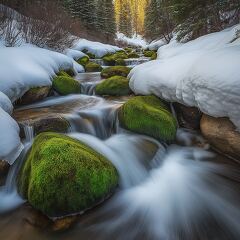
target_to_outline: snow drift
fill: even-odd
[[[0,136],[1,140],[0,149],[0,159],[5,160],[11,164],[14,162],[19,155],[22,149],[22,145],[19,136],[19,128],[16,122],[12,119],[10,115],[13,109],[12,103],[24,95],[25,92],[34,87],[47,86],[51,85],[51,80],[59,70],[64,69],[74,68],[80,71],[81,65],[78,64],[71,58],[59,53],[31,46],[24,46],[22,47],[7,47],[0,48],[0,75],[1,79],[0,84]]]
[[[158,50],[158,60],[146,63],[138,66],[130,72],[130,88],[137,94],[144,94],[142,95],[154,94],[169,101],[176,101],[189,106],[197,106],[202,112],[215,117],[229,117],[240,131],[240,76],[239,72],[240,66],[240,43],[238,33],[240,29],[240,24],[224,31],[207,35],[185,44],[179,43],[174,40],[169,44],[162,47]]]
[[[122,42],[130,46],[146,48],[147,44],[147,43],[143,38],[142,36],[138,35],[135,34],[132,38],[130,38],[126,36],[122,33],[117,33],[117,37],[116,40],[120,42]]]
[[[86,50],[91,53],[95,55],[96,57],[100,58],[109,53],[114,53],[117,51],[123,50],[122,49],[116,46],[111,45],[107,44],[104,44],[99,42],[95,42],[84,39],[80,39],[78,40],[77,40],[72,48],[72,49],[80,51]]]

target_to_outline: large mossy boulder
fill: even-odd
[[[21,196],[28,200],[31,205],[45,214],[50,217],[58,217],[81,212],[94,206],[107,197],[114,190],[118,183],[118,175],[114,166],[104,157],[88,146],[79,141],[64,135],[55,133],[42,133],[36,137],[29,154],[18,175],[18,190]]]
[[[81,92],[81,87],[80,83],[71,77],[69,76],[65,76],[61,75],[54,78],[53,83],[52,82],[54,90],[60,94],[61,95],[76,94]]]
[[[127,77],[129,73],[131,70],[132,69],[125,66],[112,66],[114,67],[109,67],[102,70],[101,75],[104,78],[109,78],[115,76],[120,76]]]
[[[95,91],[96,89],[96,94],[99,95],[118,96],[125,96],[131,94],[131,90],[129,87],[129,80],[125,77],[119,76],[115,76],[104,80],[97,85]]]
[[[172,115],[167,106],[158,98],[154,96],[138,96],[131,99],[122,106],[119,111],[119,117],[120,125],[128,130],[141,134],[145,134],[158,140],[168,141],[172,141],[175,139],[177,128],[177,123],[175,119]]]
[[[87,72],[101,72],[102,70],[101,64],[100,66],[99,64],[92,62],[88,62],[85,66],[86,73]]]
[[[128,55],[123,51],[119,51],[121,52],[117,52],[113,54],[108,54],[106,55],[102,58],[104,62],[107,66],[111,66],[120,65],[116,63],[118,62],[119,64],[119,61],[123,61],[123,62],[125,61],[123,60],[128,58]]]

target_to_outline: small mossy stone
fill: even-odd
[[[155,51],[151,57],[151,60],[156,60],[157,58],[157,53]]]
[[[125,63],[124,59],[120,59],[122,58],[118,59],[117,58],[115,65],[118,66],[126,66],[126,61]]]
[[[105,198],[114,190],[118,183],[118,174],[111,162],[88,146],[81,142],[64,135],[55,133],[42,133],[36,137],[27,158],[20,171],[17,180],[18,190],[21,196],[27,199],[32,206],[50,217],[58,217],[81,212],[94,206]]]
[[[99,64],[92,62],[88,62],[85,66],[86,73],[87,72],[101,72],[102,70],[101,64],[100,66]]]
[[[62,70],[58,72],[57,75],[58,76],[60,76],[71,77],[69,74]]]
[[[102,70],[101,75],[104,78],[109,78],[115,76],[120,76],[127,77],[129,73],[131,70],[132,69],[125,66],[112,66],[114,67],[109,67]]]
[[[95,59],[96,58],[95,54],[94,54],[90,52],[86,49],[83,49],[82,52],[86,54],[86,56],[87,54],[90,59]]]
[[[151,50],[145,50],[144,52],[144,56],[147,57],[151,58],[155,53],[156,55],[156,52]]]
[[[105,65],[106,64],[108,66],[115,66],[115,57],[114,59],[113,55],[108,56],[110,55],[106,56],[105,56],[101,59],[103,59]]]
[[[138,96],[131,99],[123,105],[120,109],[119,113],[119,117],[120,125],[125,128],[129,130],[140,134],[144,134],[154,138],[158,140],[171,141],[175,139],[177,127],[177,124],[175,119],[170,112],[163,102],[158,98],[154,96]]]
[[[128,58],[139,58],[140,57],[137,53],[133,52],[128,54]]]
[[[77,61],[80,65],[85,66],[89,61],[89,57],[87,56],[83,56],[83,57],[77,60]]]
[[[81,86],[79,82],[75,80],[71,77],[65,76],[58,76],[54,78],[53,82],[53,86],[54,90],[58,92],[59,94],[64,95],[80,93],[81,91]]]
[[[125,77],[119,76],[115,76],[104,80],[96,86],[96,94],[99,95],[119,96],[126,96],[132,93],[129,87],[129,80]]]
[[[133,49],[128,47],[127,47],[124,49],[126,53],[129,53],[133,52]]]

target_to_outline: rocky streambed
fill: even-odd
[[[239,202],[239,164],[237,160],[238,153],[231,146],[237,142],[238,135],[234,135],[235,141],[230,141],[233,135],[225,133],[224,147],[211,137],[218,133],[210,120],[196,109],[189,108],[176,104],[169,104],[153,96],[135,96],[130,92],[126,93],[125,81],[126,72],[113,67],[100,72],[78,74],[75,79],[81,85],[81,93],[64,96],[52,96],[33,104],[17,107],[13,113],[21,128],[21,136],[26,146],[18,161],[9,169],[5,165],[5,172],[8,172],[7,180],[0,190],[1,205],[0,226],[0,239],[143,239],[239,239],[239,221],[240,217]],[[95,95],[98,84],[103,94]],[[200,133],[200,119],[202,131],[206,139]],[[117,61],[108,57],[105,61]],[[220,155],[214,149],[226,153]],[[134,64],[138,63],[136,58]]]

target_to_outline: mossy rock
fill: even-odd
[[[94,54],[90,52],[86,49],[83,49],[82,52],[86,54],[86,56],[87,54],[90,59],[95,59],[96,58],[95,54]]]
[[[63,70],[62,70],[58,72],[57,75],[58,76],[72,77],[68,74],[68,73]]]
[[[171,141],[175,139],[177,128],[177,123],[175,119],[170,112],[165,104],[158,98],[154,96],[138,96],[131,99],[127,102],[120,108],[119,115],[119,120],[122,127],[134,132],[141,134],[145,134],[158,140]]]
[[[128,54],[128,58],[139,58],[140,57],[137,53],[133,52]]]
[[[92,207],[107,197],[114,190],[118,183],[118,175],[114,166],[104,157],[83,143],[67,136],[55,133],[42,133],[36,137],[33,144],[30,152],[18,175],[17,183],[19,192],[22,197],[27,199],[32,206],[50,217],[58,217],[81,212]]]
[[[145,50],[144,52],[144,56],[147,57],[151,58],[152,56],[156,54],[156,52],[151,50]]]
[[[128,55],[124,52],[118,52],[114,54],[115,61],[117,59],[121,59],[119,58],[124,59],[128,59]]]
[[[75,80],[71,77],[65,76],[58,76],[54,78],[53,83],[53,87],[55,91],[56,91],[61,95],[76,94],[81,92],[81,86],[79,82]]]
[[[102,70],[101,75],[104,78],[109,78],[115,76],[120,76],[127,77],[129,73],[131,70],[132,69],[125,66],[112,66],[114,67],[109,67]]]
[[[92,62],[88,62],[85,66],[86,73],[87,72],[101,72],[102,70],[101,64],[100,66],[99,64]]]
[[[113,55],[109,55],[105,56],[102,58],[104,62],[107,66],[115,66],[115,59]]]
[[[157,58],[157,53],[155,51],[151,57],[151,60],[156,60]]]
[[[129,53],[133,52],[133,49],[128,47],[127,47],[123,50],[125,50],[125,52],[129,54]]]
[[[83,56],[83,57],[77,60],[77,61],[80,65],[85,66],[89,61],[89,57],[87,56]]]
[[[126,66],[126,61],[125,63],[124,59],[116,59],[115,65],[118,66]]]
[[[131,91],[129,87],[129,80],[125,77],[119,76],[115,76],[104,80],[96,86],[96,94],[99,95],[120,96],[125,96],[131,94]]]

